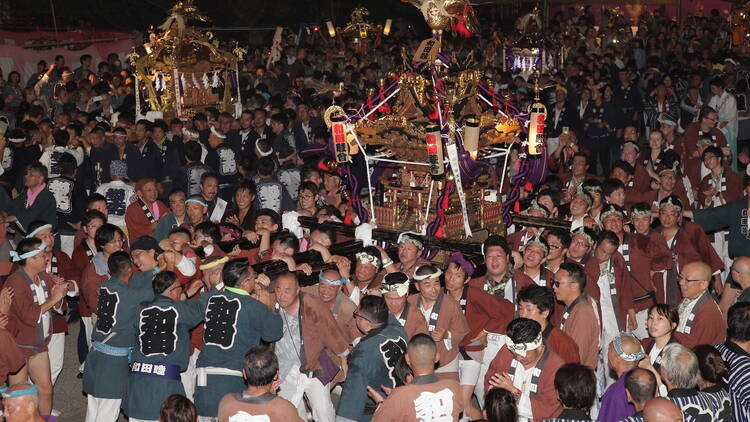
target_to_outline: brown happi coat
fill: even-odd
[[[530,392],[530,399],[533,417],[533,421],[537,422],[547,418],[552,418],[558,415],[562,410],[554,384],[554,379],[558,369],[565,363],[553,350],[546,349],[544,353],[548,353],[546,360],[541,368],[536,394]],[[503,346],[491,363],[485,376],[484,383],[485,391],[489,391],[490,387],[489,380],[496,374],[510,373],[512,361],[515,360],[513,353],[505,346]]]
[[[444,340],[436,342],[440,358],[439,366],[441,367],[450,363],[455,359],[459,352],[459,345],[469,332],[469,327],[466,319],[458,303],[451,297],[441,292],[440,294],[443,296],[439,312],[437,323],[437,328],[444,329],[450,334],[450,342],[451,347],[449,350]],[[420,312],[418,305],[420,293],[409,295],[408,301],[411,307]],[[448,338],[446,333],[445,340]]]
[[[601,333],[601,326],[598,311],[594,306],[590,298],[579,302],[569,311],[569,315],[560,329],[566,334],[573,339],[578,347],[580,358],[580,363],[593,369],[597,366],[599,355],[599,340]]]
[[[436,419],[420,417],[417,406],[420,396],[424,397],[425,393],[440,393],[447,396],[449,391],[453,401],[451,408],[450,420],[457,421],[460,414],[463,408],[458,381],[453,380],[441,379],[435,381],[434,378],[427,381],[434,381],[424,384],[420,383],[420,377],[416,377],[417,383],[413,383],[401,386],[393,390],[391,393],[377,409],[372,419],[373,422],[421,422],[427,420],[448,420],[448,415],[431,415]]]
[[[230,417],[235,416],[242,411],[250,416],[267,416],[270,421],[298,422],[302,422],[295,407],[288,401],[281,397],[275,396],[270,401],[263,403],[249,403],[237,400],[237,393],[232,393],[224,396],[221,400],[218,411],[218,418],[219,422],[228,422]]]

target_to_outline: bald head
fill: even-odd
[[[626,374],[624,381],[629,401],[634,404],[637,410],[642,410],[642,409],[646,402],[654,397],[656,389],[656,379],[654,375],[651,371],[640,368],[635,368]]]
[[[647,403],[644,409],[644,418],[645,422],[683,422],[682,414],[679,408],[670,400],[663,398],[654,398]]]
[[[750,288],[750,257],[742,256],[735,259],[731,267],[732,272],[732,276],[735,281],[740,284],[743,289]]]
[[[688,273],[695,276],[699,279],[710,279],[712,273],[711,269],[709,265],[703,262],[696,261],[688,264],[684,267],[683,272],[687,275]],[[693,279],[693,277],[690,278]]]
[[[691,262],[681,269],[679,280],[679,286],[683,297],[691,299],[697,298],[707,290],[712,277],[712,270],[708,265],[702,262]]]
[[[630,335],[620,334],[618,338],[609,343],[608,358],[610,367],[620,376],[626,371],[637,366],[641,359],[631,360],[626,360],[620,355],[615,347],[615,343],[619,341],[621,346],[623,355],[634,355],[643,352],[641,344],[636,338]]]
[[[30,420],[39,416],[38,407],[39,398],[38,393],[34,385],[29,382],[20,382],[9,387],[5,393],[10,394],[14,392],[21,392],[19,396],[3,399],[3,404],[5,411],[6,421],[10,422]],[[25,391],[28,393],[23,393]]]
[[[438,360],[436,344],[432,338],[425,334],[416,334],[409,342],[407,348],[407,355],[408,363],[415,373],[420,372],[424,373],[426,371],[431,373],[434,368],[434,364]]]

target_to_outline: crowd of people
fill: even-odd
[[[7,422],[56,420],[54,388],[62,369],[68,330],[77,322],[81,388],[87,399],[86,422],[115,421],[123,414],[131,421],[469,421],[750,421],[750,177],[741,174],[749,156],[742,143],[738,113],[743,110],[747,70],[729,48],[729,26],[717,12],[678,24],[657,13],[644,15],[636,33],[620,29],[614,16],[604,15],[597,26],[588,9],[571,9],[551,17],[548,34],[565,48],[565,66],[548,77],[552,87],[545,90],[548,178],[522,192],[519,213],[556,222],[553,228],[514,225],[483,240],[480,259],[450,250],[440,262],[429,260],[425,237],[403,232],[393,244],[369,242],[348,256],[336,248],[351,239],[341,228],[361,224],[342,174],[325,163],[329,132],[321,117],[333,98],[320,85],[344,83],[336,103],[347,109],[363,102],[387,72],[405,65],[402,49],[414,51],[421,37],[405,30],[364,52],[327,44],[321,38],[287,38],[281,59],[266,68],[263,48],[247,56],[240,86],[245,103],[238,116],[210,107],[188,118],[165,120],[158,112],[136,117],[133,70],[115,54],[95,66],[87,54],[73,67],[60,55],[49,65],[43,61],[24,87],[16,71],[3,80],[1,111],[9,128],[0,138],[0,340],[0,393]],[[503,69],[502,46],[515,38],[487,23],[481,37],[467,41],[446,39],[443,48],[463,58],[472,56],[499,93],[509,95],[522,110],[533,98],[533,81]],[[517,142],[507,168],[508,176],[516,174],[523,158]],[[302,228],[299,216],[317,219],[315,226]]]

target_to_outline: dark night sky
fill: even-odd
[[[199,0],[195,0],[199,9],[212,19],[212,24],[218,26],[271,26],[297,24],[301,22],[322,22],[333,16],[339,25],[348,21],[348,15],[351,9],[359,5],[367,7],[371,11],[370,19],[375,22],[381,21],[388,17],[403,17],[421,21],[421,16],[416,8],[397,0]],[[53,0],[58,23],[60,29],[70,29],[86,27],[96,27],[102,29],[133,30],[145,30],[150,25],[157,25],[163,22],[175,0]],[[52,27],[50,0],[9,0],[12,17],[20,18],[33,18],[34,24],[39,27]]]

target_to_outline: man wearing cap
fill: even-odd
[[[52,332],[52,309],[61,312],[63,299],[67,293],[69,285],[59,276],[50,276],[45,272],[50,257],[46,244],[36,237],[22,239],[11,256],[13,261],[19,265],[19,269],[6,280],[4,286],[12,290],[13,298],[8,315],[8,320],[13,329],[17,346],[26,359],[26,365],[17,373],[10,376],[10,384],[25,381],[30,377],[40,389],[40,411],[47,416],[52,412],[52,400],[53,390],[51,381],[50,364],[47,348]]]
[[[628,333],[623,332],[614,337],[607,347],[606,358],[608,362],[607,367],[613,370],[617,376],[617,381],[608,387],[601,399],[601,407],[599,413],[598,420],[607,421],[619,421],[633,415],[636,411],[633,405],[629,403],[625,385],[625,378],[629,371],[638,367],[639,362],[644,359],[646,355],[638,339]]]
[[[558,369],[564,364],[563,360],[550,349],[548,345],[544,342],[540,325],[535,321],[524,318],[516,318],[508,326],[505,344],[492,362],[484,380],[485,387],[487,391],[491,388],[503,388],[513,393],[516,398],[519,420],[541,420],[557,416],[562,409],[557,397],[557,393],[554,386],[554,379]]]
[[[676,150],[684,161],[685,160],[693,157],[700,158],[700,154],[698,144],[704,139],[710,143],[705,146],[714,146],[720,148],[723,154],[728,156],[730,152],[726,138],[722,132],[716,127],[718,122],[719,116],[715,108],[704,106],[700,111],[697,122],[688,125],[683,135],[678,141],[676,145]]]
[[[265,290],[270,281],[266,276],[258,276],[244,259],[236,259],[225,263],[222,272],[224,291],[211,290],[201,298],[207,302],[204,315],[203,346],[196,362],[197,385],[195,396],[195,401],[200,417],[217,417],[219,400],[226,394],[243,390],[244,382],[242,376],[243,358],[247,350],[263,341],[269,343],[279,340],[282,336],[282,321],[277,311],[272,307],[268,307],[250,296],[256,288],[256,283],[261,283]]]
[[[476,287],[488,293],[515,303],[515,298],[518,292],[525,286],[534,284],[533,280],[518,270],[514,269],[511,263],[511,251],[507,243],[504,238],[498,235],[491,235],[485,241],[482,249],[484,256],[487,270],[484,276],[472,278],[469,282],[470,286]]]
[[[130,180],[137,181],[146,178],[159,181],[163,165],[161,152],[152,139],[153,124],[149,120],[141,119],[136,123],[135,132],[136,142],[128,142],[125,148],[125,160],[128,166]]]
[[[418,266],[429,264],[428,261],[420,257],[424,247],[421,237],[417,235],[409,233],[402,233],[398,239],[398,253],[399,263],[397,264],[393,263],[388,265],[383,264],[383,268],[387,268],[391,265],[395,266],[393,270],[402,272],[411,278],[413,278],[414,272]]]
[[[429,334],[437,344],[440,359],[439,366],[435,372],[446,378],[458,378],[459,364],[459,351],[460,345],[470,330],[466,318],[463,313],[460,306],[450,295],[443,292],[440,285],[441,270],[432,264],[426,264],[418,267],[413,276],[418,292],[409,296],[408,300],[409,304],[419,310],[425,318]]]
[[[382,395],[384,389],[394,389],[399,383],[395,373],[396,367],[406,350],[406,334],[400,323],[390,314],[383,298],[371,295],[363,298],[355,313],[356,326],[363,335],[348,357],[348,364],[351,369],[346,376],[336,414],[336,421],[341,422],[369,420],[378,406],[367,398],[370,387]]]
[[[468,282],[474,272],[474,266],[459,252],[454,252],[448,260],[444,279],[446,288],[445,293],[450,296],[458,303],[466,318],[469,330],[459,345],[459,374],[462,396],[462,400],[467,406],[465,411],[472,420],[481,418],[481,412],[470,404],[472,395],[479,380],[482,360],[491,361],[482,355],[486,353],[497,353],[500,347],[498,343],[494,349],[488,344],[492,341],[499,343],[500,334],[504,333],[508,323],[512,320],[515,311],[512,303],[502,298],[491,295],[476,287],[469,286]],[[479,390],[477,397],[483,397],[483,391]]]
[[[702,228],[695,223],[688,221],[682,221],[682,204],[679,198],[675,196],[668,196],[659,202],[659,218],[662,225],[654,231],[661,234],[671,252],[673,264],[669,270],[654,279],[657,295],[657,303],[667,303],[671,305],[677,305],[682,298],[678,284],[678,278],[681,271],[687,264],[697,261],[707,262],[718,282],[718,275],[723,267],[723,262],[714,249]]]
[[[624,232],[625,211],[620,207],[609,204],[602,213],[602,224],[604,230],[610,231],[616,235],[619,241],[617,251],[623,257],[630,275],[630,285],[637,324],[637,328],[633,331],[641,338],[649,337],[646,328],[647,310],[656,303],[656,292],[652,279],[652,273],[661,272],[670,268],[672,264],[671,255],[663,238],[658,232],[651,232],[647,236],[636,232]],[[637,217],[640,211],[635,210],[632,215]],[[651,212],[647,211],[649,218]]]
[[[527,244],[527,242],[535,236],[541,231],[535,227],[528,226],[507,236],[507,242],[512,251],[517,251]],[[529,206],[524,210],[523,214],[533,217],[539,217],[548,218],[550,214],[549,210],[544,206],[540,204],[535,200],[532,200]]]
[[[129,206],[136,200],[137,196],[134,188],[125,182],[128,175],[128,168],[126,162],[122,160],[113,160],[109,166],[111,181],[102,184],[96,189],[96,193],[102,195],[106,200],[108,213],[107,216],[107,222],[122,228],[126,227],[125,215]]]
[[[141,179],[136,184],[136,197],[134,202],[128,206],[125,216],[125,220],[128,231],[128,238],[130,242],[143,236],[152,236],[160,219],[169,212],[168,208],[158,198],[158,191],[156,182],[152,179]]]
[[[314,285],[303,287],[302,291],[307,294],[317,297],[328,306],[342,331],[347,337],[349,341],[353,341],[357,337],[361,335],[357,329],[354,314],[357,306],[348,296],[343,293],[343,286],[350,283],[348,276],[349,269],[343,267],[351,264],[347,258],[342,260],[337,260],[337,265],[341,270],[330,269],[322,271],[318,274],[318,283]]]
[[[599,358],[599,348],[601,333],[601,323],[596,303],[586,295],[585,290],[587,282],[583,268],[579,265],[574,263],[564,263],[556,274],[553,288],[556,299],[564,304],[565,308],[560,318],[560,330],[567,334],[576,342],[580,355],[580,363],[596,370]]]
[[[109,257],[107,264],[111,278],[100,285],[98,296],[97,319],[92,335],[93,350],[87,355],[83,379],[83,390],[87,395],[88,404],[86,418],[86,422],[105,421],[116,421],[119,415],[121,402],[126,393],[128,376],[128,356],[135,343],[135,331],[138,306],[142,303],[153,299],[153,291],[150,285],[138,288],[131,283],[133,272],[128,253],[120,251],[113,254]]]
[[[717,344],[725,339],[726,331],[726,322],[716,302],[708,289],[712,279],[711,268],[703,262],[697,261],[688,264],[681,268],[678,277],[681,294],[683,298],[678,307],[679,317],[679,324],[675,331],[675,338],[683,345],[690,348],[703,344]]]
[[[385,302],[390,314],[403,326],[408,338],[420,333],[428,333],[426,320],[423,314],[415,307],[410,304],[407,299],[409,289],[410,281],[404,273],[398,272],[385,274],[386,275],[380,287],[380,293],[384,298]]]

